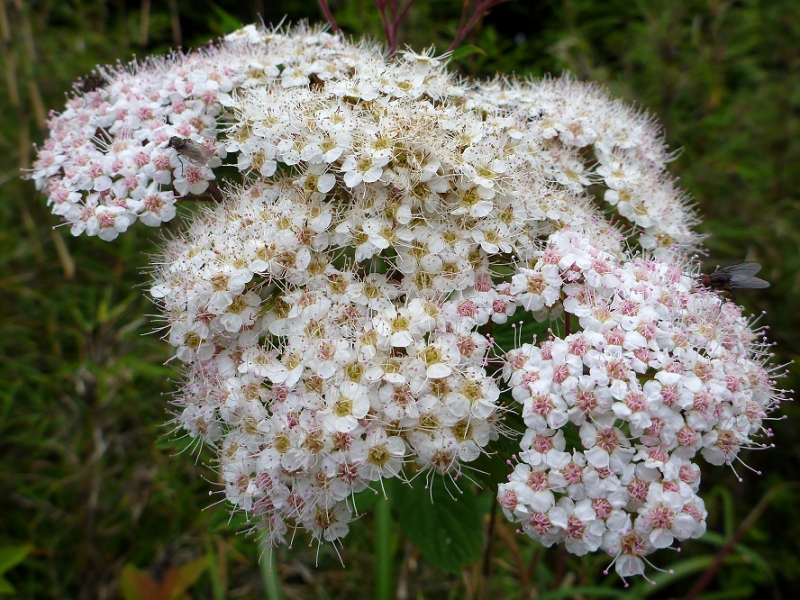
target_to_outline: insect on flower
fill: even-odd
[[[213,150],[203,145],[188,139],[176,136],[172,136],[168,142],[167,147],[173,148],[179,155],[186,158],[192,162],[200,166],[207,164],[214,154]]]
[[[722,268],[718,267],[712,272],[707,274],[701,274],[699,277],[700,284],[711,289],[729,292],[735,288],[745,288],[760,289],[769,287],[771,283],[754,276],[761,270],[761,264],[754,262],[742,262]]]
[[[104,78],[96,74],[91,74],[84,77],[79,80],[76,87],[81,92],[85,94],[99,89],[105,86],[107,82]]]

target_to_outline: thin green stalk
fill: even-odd
[[[273,549],[268,549],[262,556],[260,561],[262,577],[265,588],[266,596],[268,600],[282,600],[283,596],[275,556],[277,550]]]
[[[220,574],[219,563],[218,558],[214,550],[213,542],[210,536],[206,538],[206,554],[208,558],[209,568],[209,574],[212,586],[212,596],[213,600],[225,600],[225,595]]]
[[[392,522],[390,502],[388,498],[382,498],[377,501],[375,509],[375,543],[376,547],[375,554],[376,563],[375,567],[376,579],[374,596],[376,600],[392,600],[392,594]]]

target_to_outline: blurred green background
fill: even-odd
[[[69,85],[96,65],[198,46],[245,23],[322,18],[313,0],[0,0],[0,87],[0,514],[0,590],[20,598],[266,598],[254,541],[238,534],[238,523],[230,523],[207,455],[180,451],[164,424],[176,369],[165,364],[171,349],[154,334],[153,309],[143,294],[149,254],[157,247],[158,235],[141,226],[112,244],[51,229],[56,222],[31,182],[19,180],[19,169],[31,166],[34,144],[44,140],[46,112],[62,109]],[[683,149],[671,167],[684,189],[696,199],[708,237],[706,267],[754,259],[765,265],[761,275],[773,283],[768,290],[742,291],[736,299],[770,326],[776,365],[791,362],[800,352],[800,3],[795,0],[545,0],[521,0],[497,6],[464,42],[481,48],[453,65],[466,75],[485,77],[498,72],[538,76],[565,72],[606,85],[615,95],[656,115],[663,122],[670,147]],[[395,586],[397,598],[685,597],[719,556],[725,558],[702,588],[703,598],[793,597],[800,584],[800,442],[797,405],[783,404],[786,419],[774,422],[774,450],[744,453],[738,481],[730,469],[704,470],[702,490],[709,512],[709,534],[676,554],[662,551],[653,562],[677,571],[656,586],[638,585],[624,593],[617,576],[602,577],[608,557],[579,559],[524,543],[505,522],[495,525],[491,579],[482,583],[480,561],[453,575],[432,567],[395,527]],[[373,531],[369,514],[355,525],[345,544],[344,569],[333,552],[303,546],[278,552],[278,574],[285,598],[372,598]],[[460,0],[418,0],[401,31],[402,42],[419,51],[432,43],[443,51],[453,38],[462,8]],[[380,21],[371,0],[330,0],[339,24],[347,34],[380,36]],[[781,387],[798,389],[798,369],[791,366]]]

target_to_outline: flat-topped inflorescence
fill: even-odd
[[[504,433],[503,411],[518,411],[527,427],[514,471],[497,495],[507,517],[545,546],[563,542],[573,554],[607,550],[622,576],[643,572],[643,556],[704,532],[705,520],[696,454],[712,465],[729,464],[765,432],[763,421],[783,397],[769,375],[763,343],[736,306],[697,284],[686,267],[700,240],[690,204],[665,170],[671,157],[655,119],[608,97],[600,88],[570,79],[463,81],[446,72],[446,58],[405,51],[389,62],[376,44],[354,43],[307,26],[269,31],[250,25],[201,52],[100,71],[99,85],[84,86],[50,122],[51,133],[30,175],[72,232],[113,240],[138,219],[153,227],[172,219],[179,198],[216,200],[197,211],[154,259],[153,294],[186,377],[176,397],[175,425],[215,448],[227,499],[247,514],[267,545],[290,543],[299,528],[319,542],[340,540],[357,514],[354,495],[388,478],[442,475],[454,481]],[[564,318],[565,333],[500,351],[489,332],[508,326],[517,310],[539,321]],[[221,188],[215,183],[223,161],[236,179]]]

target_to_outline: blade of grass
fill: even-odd
[[[265,588],[266,596],[268,600],[282,600],[283,596],[275,557],[276,549],[268,549],[261,557],[260,563],[262,576]]]
[[[392,542],[391,538],[392,526],[390,499],[385,497],[378,500],[375,507],[375,518],[376,534],[375,538],[376,550],[376,583],[375,596],[376,600],[391,600],[392,596]]]
[[[208,571],[212,587],[212,596],[213,600],[225,600],[225,595],[220,574],[219,563],[219,559],[214,550],[212,538],[209,535],[206,539],[206,555],[209,568]]]

